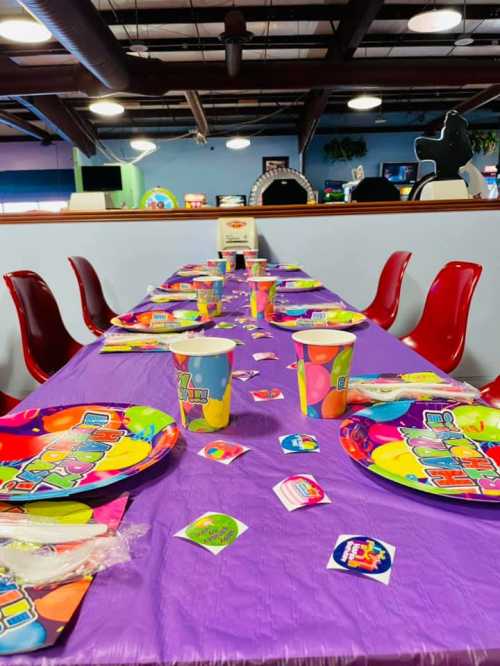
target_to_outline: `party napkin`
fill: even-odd
[[[333,569],[350,572],[373,579],[386,585],[389,584],[396,548],[392,545],[380,540],[365,536],[341,534],[338,538],[327,565],[327,569]]]
[[[348,403],[373,403],[409,399],[422,400],[438,398],[448,398],[468,402],[472,402],[480,397],[480,391],[466,383],[462,383],[449,378],[443,378],[433,372],[420,372],[399,374],[387,373],[350,377],[348,396]]]
[[[287,510],[291,511],[313,505],[331,503],[331,501],[323,489],[317,482],[313,476],[308,474],[297,474],[286,478],[272,488],[273,490]]]
[[[215,555],[217,555],[223,550],[237,540],[249,527],[234,517],[221,513],[207,512],[190,524],[175,534],[174,536],[191,541],[201,546]]]
[[[194,337],[204,333],[200,332],[187,331],[179,334],[163,334],[115,333],[104,336],[101,348],[99,353],[128,352],[168,352],[171,343],[184,339]]]

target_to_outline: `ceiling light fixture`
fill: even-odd
[[[108,99],[102,99],[104,100],[99,100],[92,103],[89,106],[90,111],[98,115],[111,117],[113,116],[117,116],[123,113],[125,109],[123,105],[115,101]]]
[[[435,9],[419,13],[410,18],[408,22],[408,30],[419,33],[426,33],[443,32],[451,29],[459,25],[462,20],[462,15],[457,11],[453,9]]]
[[[347,103],[348,107],[355,110],[370,110],[378,107],[382,104],[382,100],[380,97],[369,95],[360,95],[351,99]]]
[[[130,146],[135,150],[142,152],[150,152],[155,151],[157,147],[155,143],[149,139],[143,138],[139,138],[130,140]]]
[[[463,35],[463,36],[455,40],[454,45],[457,47],[466,47],[471,45],[474,44],[474,39],[469,35]]]
[[[21,43],[40,43],[48,41],[52,38],[52,34],[44,25],[33,19],[25,18],[20,19],[9,19],[0,21],[0,36],[8,40]]]
[[[237,136],[226,141],[226,147],[233,150],[239,150],[244,149],[251,145],[251,140],[245,137]]]

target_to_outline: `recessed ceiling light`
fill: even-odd
[[[0,36],[8,40],[23,43],[40,43],[48,41],[52,38],[52,34],[44,25],[33,19],[24,18],[22,19],[11,19],[0,21]]]
[[[226,147],[233,150],[240,150],[248,147],[251,143],[249,139],[245,137],[238,136],[230,139],[226,141]]]
[[[148,45],[140,43],[136,43],[131,45],[130,50],[126,54],[137,57],[147,58],[149,54],[148,53]]]
[[[376,108],[382,104],[382,100],[380,97],[368,95],[361,95],[350,99],[347,103],[349,108],[356,110],[370,110]]]
[[[107,116],[115,116],[119,115],[123,113],[125,109],[121,104],[115,101],[111,100],[99,100],[94,102],[89,105],[89,109],[94,113],[98,115]]]
[[[152,140],[141,138],[136,139],[131,139],[130,144],[133,149],[141,152],[152,151],[156,150],[156,145]]]
[[[457,11],[453,9],[438,9],[419,13],[412,17],[408,22],[408,27],[410,31],[421,33],[429,33],[446,31],[459,25],[462,20],[462,15]]]
[[[454,45],[457,47],[466,47],[471,45],[474,43],[474,39],[470,36],[469,35],[465,35],[455,40]]]

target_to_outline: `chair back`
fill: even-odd
[[[483,267],[475,263],[459,261],[453,261],[446,264],[440,271],[434,280],[428,293],[421,318],[414,330],[402,340],[447,373],[453,370],[459,363],[463,354],[465,343],[468,318],[472,298]]]
[[[399,307],[402,282],[407,266],[413,253],[406,251],[396,251],[390,255],[381,272],[375,297],[371,304],[363,311],[367,316],[385,329],[389,329],[394,322],[396,318]]]
[[[0,416],[7,414],[10,411],[15,408],[20,401],[17,399],[1,391],[0,392]]]
[[[4,279],[11,294],[17,311],[20,325],[24,357],[29,371],[36,380],[42,382],[59,370],[81,347],[69,334],[62,320],[59,308],[52,292],[46,283],[37,273],[30,271],[18,271],[4,275]]]
[[[500,409],[500,375],[494,380],[480,389],[482,399],[495,408]]]
[[[110,320],[116,315],[109,307],[104,297],[101,282],[95,270],[92,265],[85,257],[73,256],[68,258],[69,262],[75,273],[78,282],[84,320],[88,328],[96,335],[100,335],[110,327]]]

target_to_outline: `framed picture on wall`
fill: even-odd
[[[289,168],[289,156],[273,156],[271,157],[262,157],[263,165],[262,169],[264,174],[265,173],[271,170],[279,168]]]

